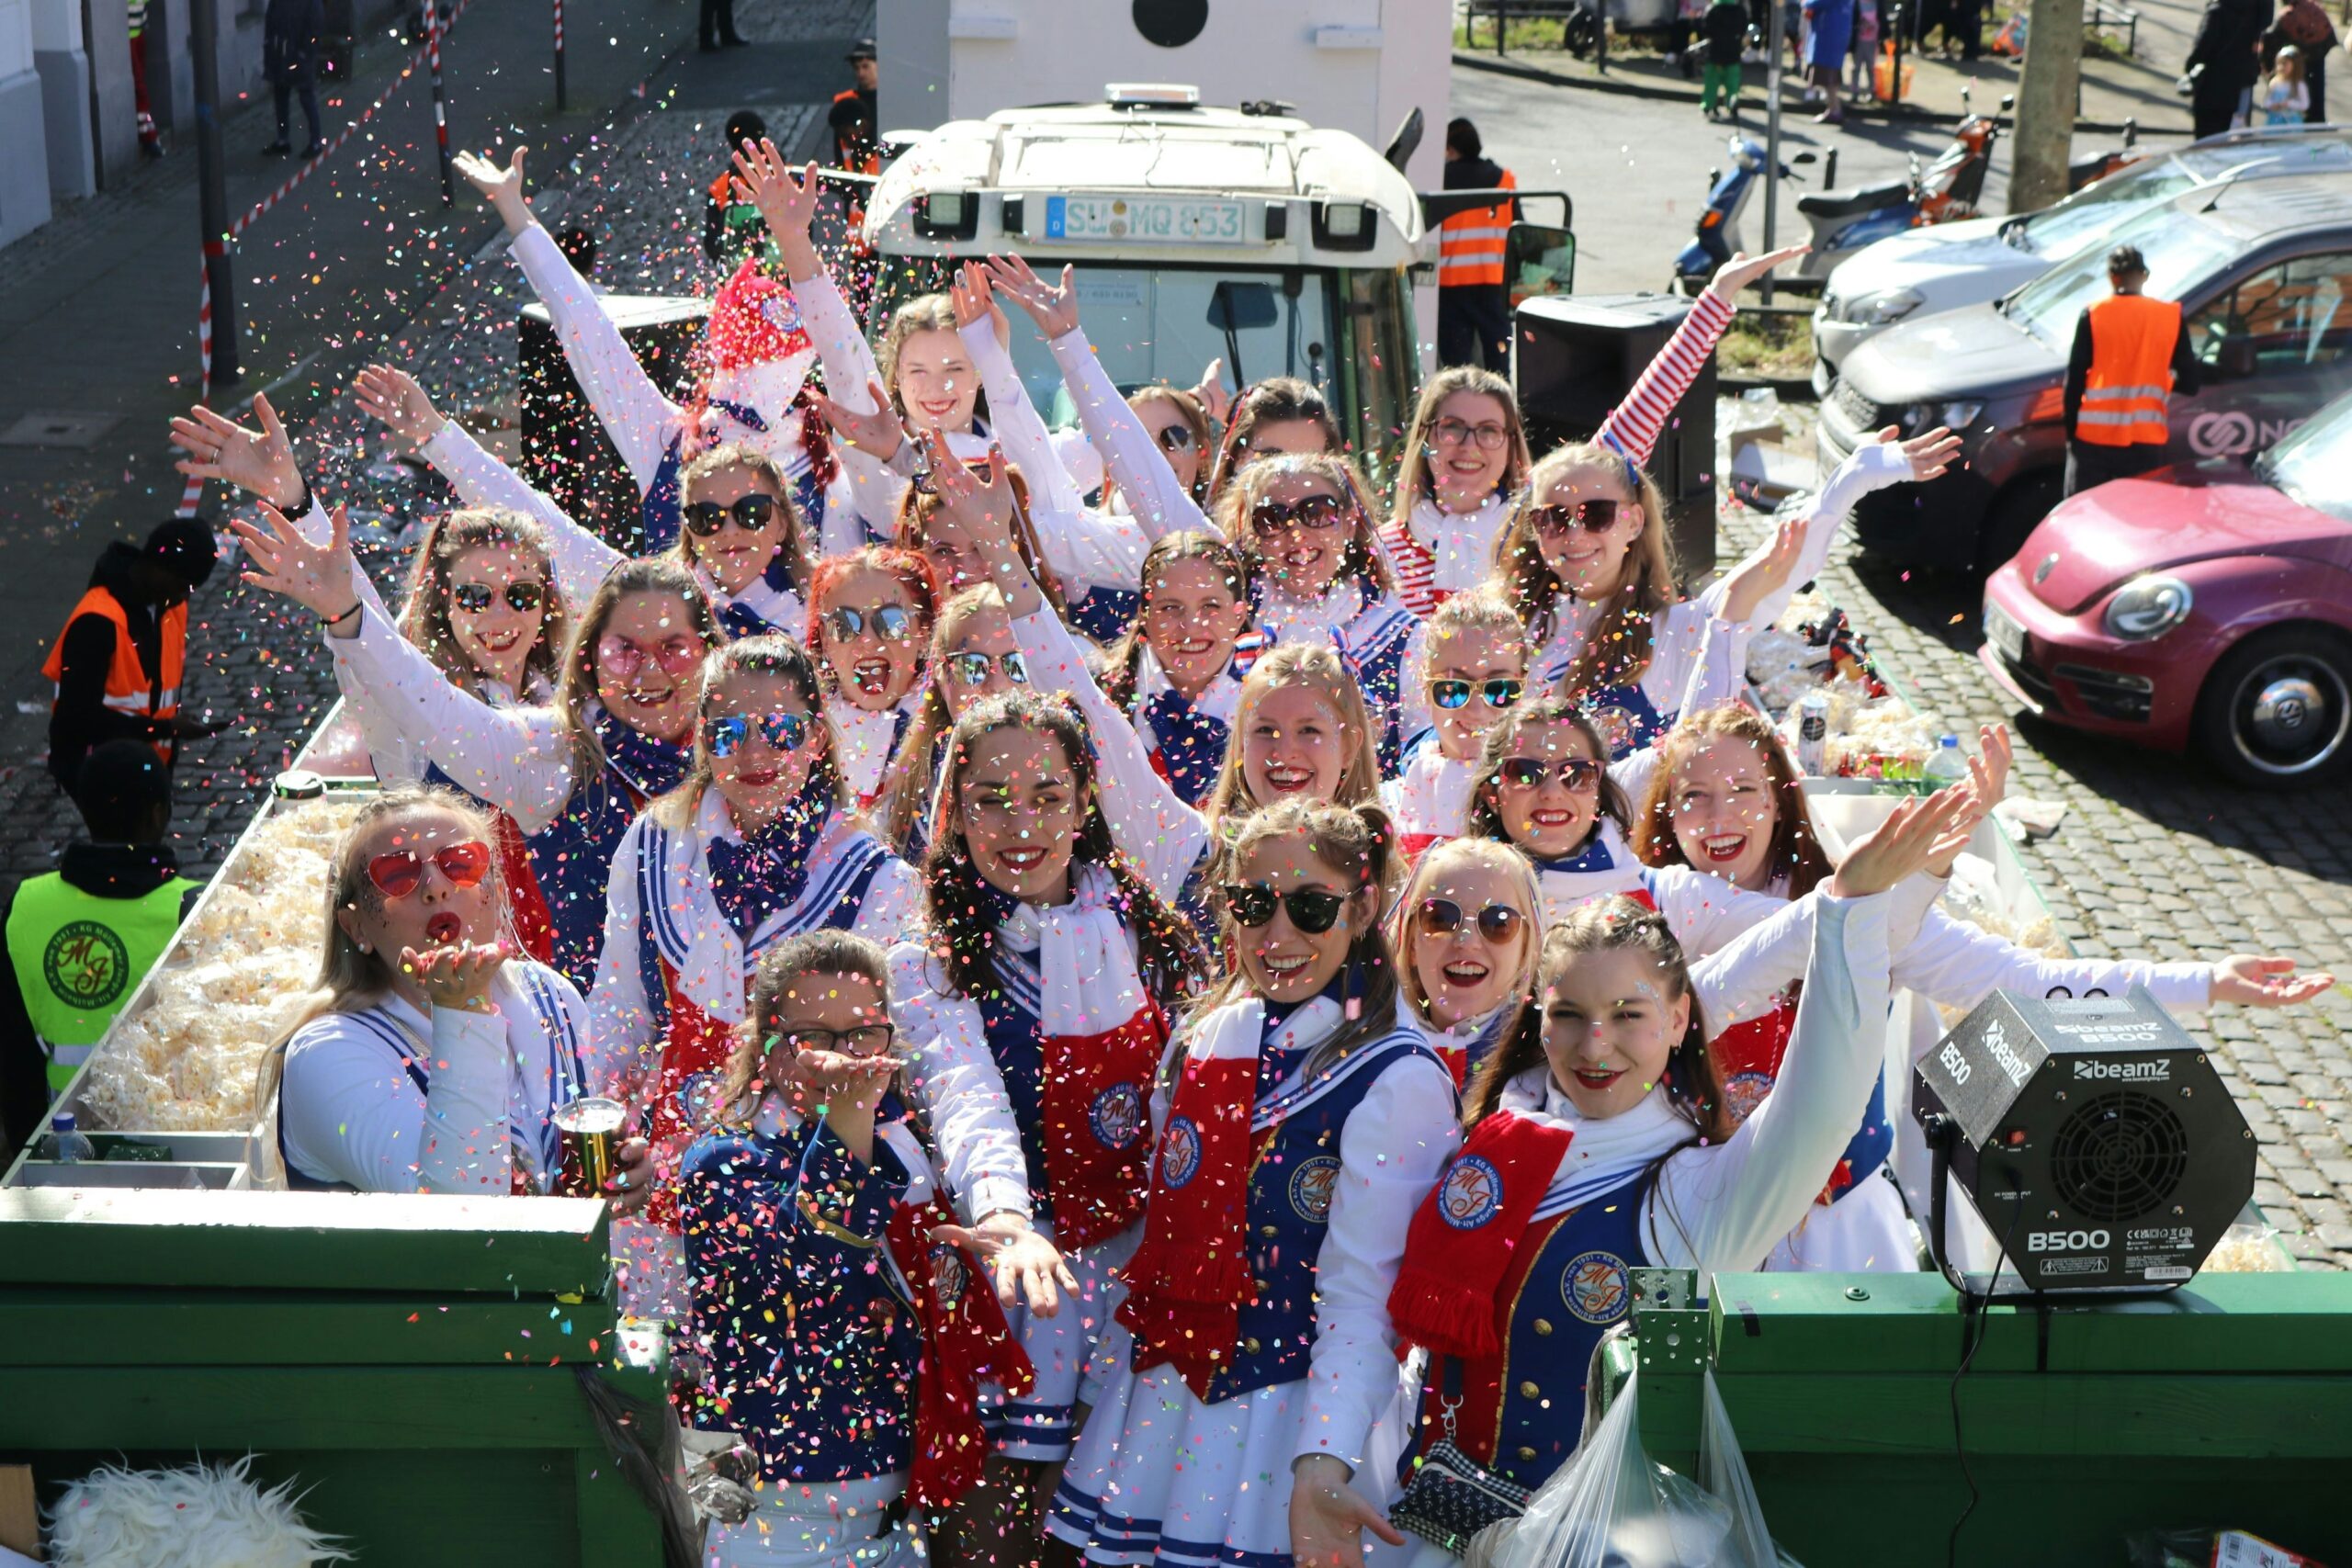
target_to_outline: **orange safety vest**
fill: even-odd
[[[837,155],[843,161],[838,165],[851,172],[876,175],[880,174],[881,163],[877,151],[870,151],[864,156],[853,162],[847,158],[847,148],[836,134]],[[832,101],[836,104],[861,97],[859,92],[854,88],[836,93]],[[872,130],[878,138],[878,126]]]
[[[115,651],[107,676],[104,704],[111,711],[156,720],[168,719],[179,711],[188,609],[184,602],[164,611],[161,617],[161,679],[153,679],[141,663],[122,606],[108,590],[96,586],[87,591],[70,614],[65,627],[84,615],[97,615],[111,622],[116,629]],[[41,670],[54,686],[62,680],[63,629]],[[168,759],[167,746],[159,744],[156,750]]]
[[[2177,303],[2136,295],[2114,295],[2092,304],[2087,311],[2092,339],[2092,357],[2074,434],[2082,442],[2106,446],[2165,444],[2169,438],[2165,412],[2172,383],[2171,362],[2181,327],[2181,307]]]
[[[1441,251],[1438,273],[1439,286],[1500,285],[1506,281],[1506,254],[1512,204],[1508,198],[1493,206],[1467,209],[1444,220],[1440,226]],[[1506,170],[1501,176],[1500,189],[1516,189],[1515,177]]]

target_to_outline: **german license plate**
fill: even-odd
[[[1995,604],[1987,603],[1984,610],[1984,626],[1986,638],[2003,657],[2013,663],[2023,663],[2025,656],[2026,638],[2023,628]]]
[[[1231,201],[1119,197],[1052,196],[1046,199],[1045,238],[1064,241],[1106,241],[1236,245],[1244,242],[1242,203]]]

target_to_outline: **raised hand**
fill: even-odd
[[[478,946],[469,942],[424,950],[403,946],[400,957],[401,973],[418,981],[433,1007],[480,1012],[490,1012],[489,991],[509,954],[503,943],[494,942]]]
[[[959,328],[970,326],[988,317],[993,305],[989,270],[985,265],[977,261],[966,261],[950,276],[948,291],[955,320]]]
[[[879,380],[869,380],[867,391],[873,409],[869,412],[854,411],[810,388],[809,395],[820,414],[835,432],[853,447],[882,462],[888,462],[910,435]]]
[[[1922,482],[1940,476],[1959,456],[1962,440],[1941,425],[1907,440],[1901,440],[1899,427],[1891,425],[1880,430],[1871,436],[1870,444],[1880,445],[1899,444],[1909,468],[1908,479],[1916,482]]]
[[[1037,275],[1024,259],[1017,255],[989,256],[986,267],[996,290],[1015,302],[1049,341],[1065,335],[1080,325],[1080,310],[1074,286],[1074,268],[1065,264],[1058,287],[1048,283]]]
[[[1224,386],[1222,378],[1222,357],[1213,357],[1204,369],[1200,381],[1193,389],[1193,395],[1201,400],[1211,420],[1221,426],[1227,420],[1231,408],[1232,395]]]
[[[1968,760],[1972,805],[1966,817],[1954,824],[1954,830],[1972,834],[1976,824],[1987,817],[2004,796],[2013,758],[2013,750],[2007,726],[1996,723],[1980,727],[1980,752]],[[1929,874],[1940,879],[1951,875],[1960,851],[1956,846],[1950,854],[1939,854],[1928,866]]]
[[[1975,826],[1973,788],[1955,784],[1927,796],[1906,798],[1878,826],[1849,847],[1831,882],[1830,893],[1838,897],[1861,897],[1884,892],[1936,862],[1959,853]]]
[[[1752,258],[1743,252],[1736,253],[1720,267],[1706,291],[1727,301],[1777,266],[1807,254],[1809,246],[1801,244],[1783,248]]]
[[[2335,987],[2334,976],[2324,972],[2298,975],[2293,959],[2275,955],[2233,954],[2215,964],[2210,999],[2215,1002],[2228,1001],[2258,1008],[2278,1008],[2304,1002]]]
[[[187,415],[171,421],[173,445],[190,455],[174,465],[184,475],[232,484],[278,508],[293,507],[305,491],[287,433],[265,394],[256,394],[252,406],[259,429],[245,427],[202,405],[192,406]]]
[[[525,145],[516,145],[505,168],[501,168],[492,153],[458,152],[454,160],[454,167],[497,211],[509,236],[519,235],[536,220],[525,192]]]
[[[732,160],[738,191],[756,207],[772,233],[781,242],[788,235],[806,240],[816,211],[820,192],[819,165],[811,160],[797,178],[772,140],[763,139],[755,148],[738,148]]]
[[[355,400],[363,412],[383,423],[410,446],[422,447],[447,423],[419,383],[407,372],[387,365],[368,365],[359,372],[354,382]]]
[[[244,581],[290,598],[310,610],[343,637],[356,636],[357,617],[347,615],[358,604],[356,569],[351,554],[346,510],[339,504],[332,513],[330,540],[323,546],[310,544],[275,505],[263,504],[264,528],[243,519],[232,519],[230,525],[243,543],[253,567],[241,574]]]
[[[1722,618],[1736,626],[1747,623],[1764,598],[1788,582],[1803,552],[1809,520],[1800,517],[1782,521],[1763,546],[1739,562],[1725,580],[1725,592]]]

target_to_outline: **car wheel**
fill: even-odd
[[[1979,573],[1986,576],[2017,555],[2031,533],[2063,497],[2063,478],[2055,473],[2031,475],[2014,481],[1996,497],[1980,525],[1974,558]]]
[[[2330,632],[2290,626],[2248,638],[2226,653],[2211,671],[2199,698],[2196,727],[2203,748],[2218,768],[2235,782],[2255,787],[2283,788],[2304,786],[2340,773],[2352,738],[2352,645]]]

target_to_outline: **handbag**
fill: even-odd
[[[1466,1551],[1473,1538],[1490,1525],[1521,1517],[1533,1491],[1506,1479],[1462,1450],[1455,1441],[1455,1413],[1462,1402],[1460,1361],[1452,1356],[1442,1358],[1442,1438],[1429,1448],[1390,1513],[1390,1522],[1458,1557]]]

